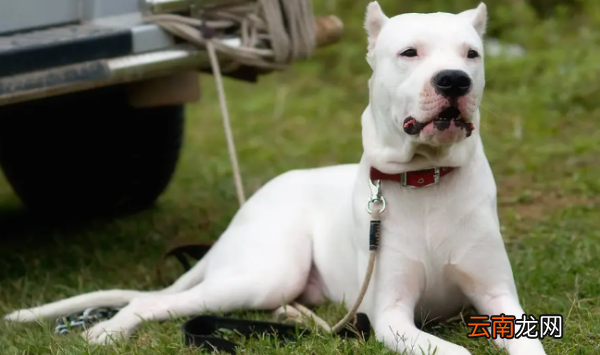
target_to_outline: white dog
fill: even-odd
[[[100,291],[9,314],[4,319],[23,322],[55,317],[97,306],[125,306],[114,318],[96,325],[85,334],[91,342],[104,343],[114,334],[129,336],[143,320],[169,320],[172,315],[187,316],[209,311],[227,312],[242,309],[271,310],[296,300],[313,305],[328,300],[352,304],[357,297],[368,264],[370,215],[364,209],[372,194],[370,179],[379,180],[387,206],[381,217],[381,242],[373,278],[359,311],[368,315],[378,339],[401,354],[470,354],[466,349],[421,331],[414,323],[421,317],[442,318],[454,315],[467,305],[473,305],[480,314],[522,316],[524,312],[519,302],[510,264],[502,240],[496,208],[496,185],[477,128],[480,122],[479,107],[484,87],[483,36],[487,20],[486,5],[460,13],[403,14],[388,19],[376,1],[368,4],[365,25],[368,35],[368,62],[374,72],[369,82],[370,103],[362,115],[364,153],[359,165],[346,165],[288,172],[272,180],[257,192],[238,212],[227,229],[206,256],[171,286],[161,291],[149,292],[118,290]],[[499,339],[495,342],[513,355],[545,355],[540,340],[527,338]]]

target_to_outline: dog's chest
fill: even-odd
[[[381,248],[395,251],[402,254],[406,257],[419,259],[433,267],[442,267],[451,260],[455,251],[464,247],[463,243],[465,234],[469,233],[469,226],[463,222],[468,216],[468,206],[458,193],[435,187],[422,191],[409,191],[398,189],[390,189],[386,195],[387,205],[386,211],[382,216],[382,227]]]
[[[391,275],[408,275],[419,284],[420,296],[415,314],[418,319],[425,310],[436,317],[449,316],[465,305],[465,298],[457,286],[452,274],[453,268],[465,254],[465,249],[469,248],[469,235],[473,234],[469,231],[468,217],[469,203],[463,199],[459,205],[460,195],[434,187],[426,190],[416,191],[387,189],[388,208],[382,218],[382,229],[380,251],[381,262],[386,266],[380,270]]]

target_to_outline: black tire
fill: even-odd
[[[182,105],[137,109],[128,105],[123,87],[115,86],[0,108],[0,164],[8,181],[17,195],[28,208],[45,214],[88,217],[108,217],[134,213],[152,206],[161,193],[165,190],[175,170],[181,147],[184,128],[184,109]]]

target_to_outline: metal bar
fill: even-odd
[[[185,12],[189,12],[192,5],[203,5],[227,1],[232,1],[230,0],[146,0],[147,8],[151,13],[156,14],[172,13]]]
[[[135,81],[157,77],[187,70],[195,70],[209,66],[207,53],[188,46],[183,46],[178,48],[111,59],[95,61],[14,76],[0,79],[0,106],[92,89],[112,85],[129,83]]]
[[[147,0],[148,8],[149,11],[154,14],[172,13],[177,12],[189,11],[191,3],[189,0]]]

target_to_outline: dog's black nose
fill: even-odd
[[[440,95],[451,98],[463,96],[469,92],[471,88],[471,80],[468,75],[468,74],[460,70],[443,70],[436,74],[432,79],[432,85]]]

